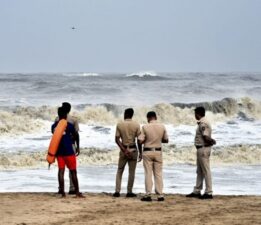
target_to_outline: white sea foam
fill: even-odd
[[[261,145],[237,145],[235,146],[222,146],[214,147],[212,151],[211,161],[212,165],[218,166],[225,165],[240,165],[244,164],[251,165],[261,165]],[[42,168],[47,166],[46,157],[46,151],[39,151],[33,152],[19,151],[21,152],[15,151],[17,152],[3,153],[0,154],[0,170],[6,170],[22,168]],[[119,149],[115,147],[116,148],[110,149],[106,149],[90,148],[82,149],[78,161],[79,165],[84,166],[88,166],[93,165],[93,166],[116,165],[118,161],[119,153]],[[172,145],[168,145],[163,147],[163,155],[164,165],[170,165],[174,163],[189,164],[195,164],[196,160],[196,149],[192,146],[183,147],[179,147]]]

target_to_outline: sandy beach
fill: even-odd
[[[96,225],[111,224],[109,225],[120,224],[153,224],[157,225],[162,224],[166,225],[181,224],[201,225],[208,224],[216,225],[227,224],[231,225],[236,224],[256,225],[261,223],[261,196],[215,196],[214,200],[187,199],[184,195],[166,195],[166,202],[160,202],[154,201],[150,203],[140,201],[139,197],[132,199],[127,199],[123,196],[120,198],[114,198],[109,194],[91,194],[85,193],[86,199],[77,199],[71,196],[65,198],[61,198],[57,195],[52,193],[0,193],[1,206],[0,204],[1,224],[14,224],[18,225],[33,224],[91,224]]]

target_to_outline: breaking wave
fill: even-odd
[[[181,125],[179,124],[190,125],[195,125],[194,113],[193,109],[197,106],[204,106],[207,110],[207,117],[212,123],[219,122],[226,122],[235,117],[245,120],[252,121],[261,119],[261,102],[248,98],[243,98],[238,100],[230,98],[226,98],[220,101],[196,103],[187,104],[179,103],[175,103],[169,104],[165,103],[157,104],[153,106],[148,106],[134,107],[135,112],[134,119],[140,123],[146,123],[146,113],[151,110],[156,111],[159,120],[166,124]],[[17,133],[30,132],[43,128],[46,121],[53,121],[57,113],[57,107],[45,106],[39,107],[23,107],[7,108],[0,110],[0,130],[2,134],[10,133],[17,134]],[[81,105],[73,107],[71,114],[76,117],[77,117],[80,123],[91,125],[113,125],[122,119],[124,109],[128,106],[109,104],[102,104],[100,105]]]
[[[158,76],[156,72],[152,71],[142,71],[138,72],[125,75],[127,76],[125,77],[154,77]]]
[[[220,165],[224,164],[228,165],[243,164],[260,165],[261,161],[261,145],[234,145],[232,146],[221,146],[213,148],[212,152],[211,161],[212,165]],[[46,156],[45,150],[40,152],[32,152],[4,153],[0,153],[0,169],[4,170],[5,169],[30,168],[40,168],[47,167]],[[117,149],[110,150],[108,149],[101,149],[89,148],[87,149],[82,149],[81,154],[78,158],[78,163],[80,166],[93,165],[106,165],[117,164],[118,160],[119,150]],[[164,147],[163,156],[165,165],[170,165],[174,163],[191,164],[195,164],[196,160],[196,151],[193,146],[183,147],[178,148],[173,145],[169,145]]]
[[[126,75],[125,78],[129,79],[130,80],[147,81],[166,80],[171,79],[168,77],[162,76],[157,74],[156,72],[152,71],[140,71],[142,72],[131,73]]]

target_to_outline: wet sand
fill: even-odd
[[[212,200],[189,199],[182,195],[166,195],[166,202],[160,202],[154,201],[150,203],[140,201],[140,197],[132,199],[128,199],[123,196],[119,198],[114,198],[109,194],[91,194],[85,193],[86,199],[77,199],[72,196],[67,196],[66,198],[62,198],[58,195],[50,193],[0,193],[0,224],[10,224],[23,225],[32,224],[36,225],[41,224],[51,224],[55,225],[62,224],[80,224],[101,225],[105,224],[114,225],[118,225],[122,224],[129,225],[137,224],[148,225],[173,225],[177,224],[192,225],[219,225],[223,224],[232,225],[256,225],[261,224],[261,196],[217,196]]]

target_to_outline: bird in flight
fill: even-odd
[[[70,28],[73,30],[77,29],[73,26],[73,27]]]

